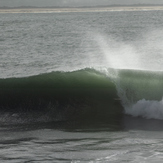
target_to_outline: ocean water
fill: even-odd
[[[163,131],[163,59],[163,41],[162,37],[163,33],[163,11],[125,11],[120,11],[101,12],[33,13],[10,13],[0,14],[0,162],[34,162],[66,162],[76,163],[129,162],[161,162],[163,158],[163,141],[162,137]]]

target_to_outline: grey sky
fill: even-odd
[[[9,7],[27,6],[35,6],[39,7],[54,6],[70,6],[74,7],[79,6],[90,6],[103,5],[120,4],[154,4],[163,4],[163,0],[0,0],[0,7],[6,6]]]

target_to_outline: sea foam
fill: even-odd
[[[163,98],[161,101],[149,100],[141,99],[143,100],[140,100],[130,108],[125,108],[126,115],[127,114],[131,115],[133,116],[137,116],[135,117],[139,116],[149,119],[158,119],[162,120],[163,118]]]

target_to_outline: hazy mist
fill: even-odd
[[[89,6],[111,5],[116,4],[126,4],[130,5],[131,4],[163,4],[163,0],[0,0],[0,7],[6,6],[9,7],[13,7],[28,6],[45,7],[56,6],[65,7],[67,6],[72,7]]]

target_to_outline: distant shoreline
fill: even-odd
[[[110,7],[74,7],[72,8],[68,7],[64,8],[60,7],[56,8],[44,7],[46,8],[35,7],[27,8],[29,7],[19,8],[0,8],[0,13],[54,13],[71,12],[101,12],[118,11],[142,11],[159,10],[163,10],[163,6],[112,6]]]

